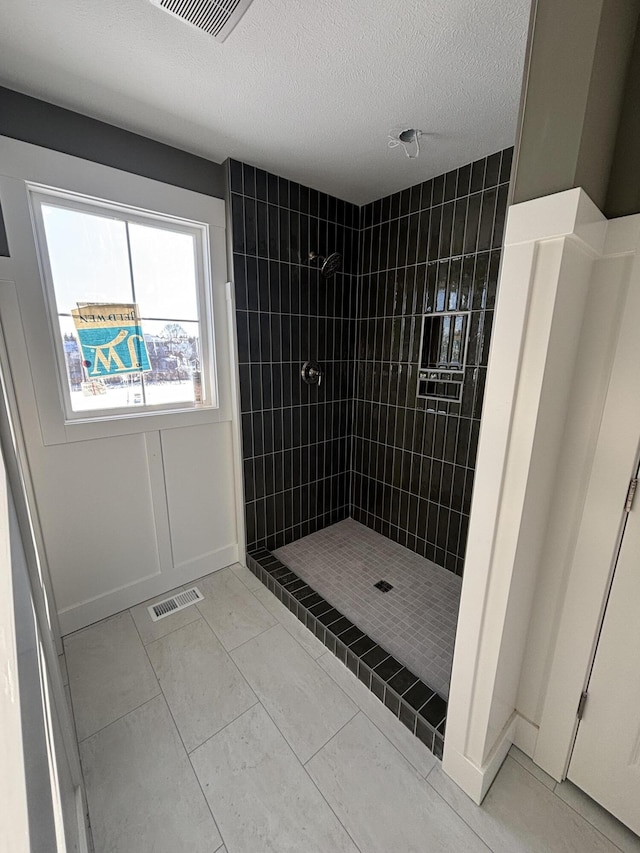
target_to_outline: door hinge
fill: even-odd
[[[588,694],[585,690],[581,695],[578,706],[577,711],[577,717],[579,721],[582,720],[583,715],[587,699]]]
[[[633,478],[630,482],[628,490],[624,507],[625,512],[629,513],[633,506],[635,495],[637,490],[638,482],[638,478]]]

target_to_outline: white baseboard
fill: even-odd
[[[451,747],[447,747],[446,737],[443,761],[443,769],[462,790],[476,803],[480,805],[506,757],[515,737],[519,716],[514,712],[491,752],[486,762],[480,766]]]
[[[539,731],[539,727],[520,715],[517,715],[517,723],[514,736],[514,743],[524,754],[533,759],[534,754]]]
[[[239,551],[237,543],[226,547],[166,572],[155,574],[131,585],[114,590],[99,597],[78,604],[58,612],[61,633],[64,636],[175,588],[194,581],[205,575],[223,568],[238,561]]]

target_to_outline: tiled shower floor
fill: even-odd
[[[460,597],[461,581],[459,577],[351,519],[347,519],[276,550],[275,555],[329,602],[442,696],[448,698],[455,635]],[[382,579],[394,587],[384,594],[373,585]]]

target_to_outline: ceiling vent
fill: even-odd
[[[253,0],[150,0],[151,3],[172,15],[206,32],[220,42],[224,41],[235,27]]]

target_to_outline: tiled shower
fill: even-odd
[[[507,149],[360,208],[234,160],[229,167],[240,384],[247,544],[250,568],[336,653],[399,718],[437,754],[442,750],[450,670],[467,534],[477,446],[513,150]],[[299,371],[308,359],[317,362],[323,371],[320,386],[304,384]],[[321,276],[319,257],[340,252],[342,267],[331,278]]]

